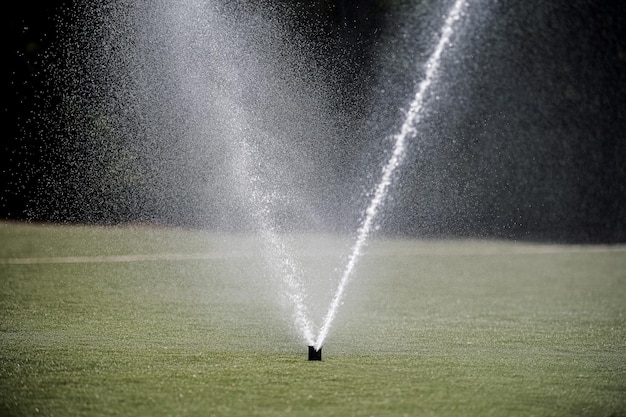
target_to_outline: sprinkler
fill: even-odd
[[[321,361],[322,359],[322,347],[319,348],[319,350],[316,350],[314,346],[308,346],[308,360],[311,361]]]

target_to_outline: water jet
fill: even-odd
[[[325,340],[344,297],[347,285],[352,278],[357,264],[362,255],[370,235],[375,228],[375,221],[387,197],[389,188],[396,174],[396,169],[403,163],[406,152],[407,142],[418,135],[417,126],[422,118],[429,91],[436,80],[438,70],[440,66],[444,50],[449,46],[456,23],[463,15],[468,0],[455,0],[449,12],[445,17],[440,37],[434,50],[424,65],[425,74],[406,112],[404,121],[398,132],[391,136],[394,144],[392,152],[382,172],[382,176],[374,190],[373,194],[357,232],[354,244],[342,275],[315,341],[315,347],[320,349]]]
[[[187,217],[205,227],[237,232],[251,232],[264,242],[259,246],[267,283],[261,283],[272,297],[276,296],[308,350],[308,360],[321,361],[321,351],[371,234],[376,230],[378,217],[410,143],[416,136],[445,52],[469,0],[455,0],[443,22],[439,39],[424,66],[424,74],[398,131],[387,138],[394,144],[378,182],[371,194],[352,245],[345,245],[347,253],[335,270],[340,274],[325,293],[315,276],[324,276],[311,268],[311,250],[295,251],[288,235],[295,232],[331,230],[338,221],[328,208],[343,206],[344,190],[352,189],[350,169],[344,168],[339,145],[357,138],[349,117],[336,110],[340,101],[336,74],[320,63],[328,59],[310,40],[291,32],[278,11],[234,8],[222,1],[186,0],[174,3],[160,0],[148,4],[109,0],[103,6],[94,1],[85,11],[84,21],[72,25],[63,52],[70,77],[63,73],[58,87],[69,101],[62,106],[69,124],[80,135],[67,141],[71,150],[79,143],[71,186],[81,190],[86,183],[95,190],[68,194],[81,196],[77,203],[88,217],[113,222],[121,205],[133,216],[134,207],[145,207],[145,219],[163,218],[184,222]],[[105,209],[90,202],[111,202]]]

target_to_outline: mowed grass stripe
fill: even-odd
[[[147,254],[125,255],[101,256],[77,256],[55,257],[7,258],[9,259],[0,259],[0,264],[57,264],[80,263],[119,263],[134,262],[157,261],[176,261],[199,260],[212,260],[226,257],[224,254],[212,253],[192,253],[188,254],[182,253],[164,253],[160,254]],[[229,254],[228,257],[234,257],[234,254]]]
[[[48,257],[4,258],[0,258],[0,264],[55,264],[78,263],[113,263],[157,261],[213,260],[228,257],[228,258],[250,256],[243,253],[231,252],[227,254],[223,253],[167,253],[145,254],[100,256],[72,256]],[[416,249],[411,252],[416,255],[443,256],[495,256],[520,254],[533,255],[592,253],[626,253],[626,245],[571,246],[555,245],[517,245],[505,248],[499,248],[492,246],[487,247],[480,250],[472,249],[459,250],[459,248],[450,249],[446,252],[423,249]]]

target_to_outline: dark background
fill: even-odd
[[[437,145],[415,148],[407,158],[420,162],[405,167],[402,179],[393,189],[381,227],[386,233],[415,236],[477,236],[569,242],[626,242],[626,6],[619,2],[585,1],[520,2],[509,0],[491,3],[484,17],[475,19],[483,28],[468,34],[471,39],[459,65],[463,74],[451,74],[447,82],[454,86],[455,96],[432,107],[427,124]],[[45,140],[45,132],[34,116],[43,102],[55,104],[56,97],[42,97],[47,55],[59,36],[55,16],[70,2],[54,1],[40,2],[22,1],[3,13],[5,33],[3,44],[3,134],[1,158],[0,218],[22,220],[113,224],[147,220],[143,212],[112,211],[101,217],[60,210],[34,209],[48,173],[57,169],[55,142]],[[425,61],[425,54],[415,54],[414,60],[402,61],[402,46],[393,39],[416,30],[403,16],[410,2],[373,0],[369,1],[335,1],[285,2],[297,17],[293,24],[305,28],[312,41],[333,43],[327,52],[329,63],[337,53],[355,65],[344,75],[345,97],[358,96],[359,100],[345,99],[345,112],[363,113],[365,103],[381,103],[376,91],[364,97],[363,92],[371,82],[389,89],[412,91],[420,76],[404,68],[415,68]],[[385,133],[397,121],[399,103],[364,121],[364,127],[374,136]],[[355,164],[359,158],[376,160],[376,150],[357,140],[343,145]],[[197,226],[192,216],[169,217],[152,209],[149,222]],[[396,58],[380,61],[381,48],[390,48]],[[142,195],[118,194],[119,206]],[[72,188],[60,185],[57,193],[72,194]]]

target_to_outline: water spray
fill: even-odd
[[[298,120],[298,125],[309,119],[328,115],[325,106],[311,106],[312,102],[332,92],[314,73],[302,79],[300,69],[306,69],[310,59],[288,59],[275,69],[276,61],[289,56],[286,50],[301,43],[281,43],[289,35],[266,39],[258,53],[250,50],[258,38],[270,36],[280,25],[254,18],[246,21],[255,25],[253,32],[247,35],[249,25],[241,24],[242,14],[229,15],[211,2],[192,0],[177,2],[158,0],[148,6],[112,1],[100,5],[96,2],[62,53],[71,59],[67,64],[70,70],[60,85],[69,101],[62,108],[77,112],[70,115],[80,136],[90,138],[85,149],[103,151],[92,161],[88,155],[85,163],[76,166],[91,166],[93,161],[114,166],[152,148],[159,149],[139,158],[129,175],[154,164],[154,171],[149,170],[145,177],[162,180],[156,169],[163,165],[168,187],[181,179],[184,191],[213,198],[211,191],[222,192],[221,187],[196,187],[206,178],[204,172],[192,172],[195,167],[230,168],[232,183],[264,242],[264,254],[288,304],[293,325],[309,348],[309,360],[321,360],[321,350],[375,223],[376,216],[385,200],[397,168],[404,162],[406,142],[417,134],[416,127],[422,116],[425,97],[436,76],[443,51],[449,43],[455,23],[462,15],[467,0],[455,0],[443,26],[439,41],[424,67],[424,75],[399,131],[391,137],[394,147],[360,225],[345,268],[320,327],[312,321],[303,269],[293,256],[281,234],[280,221],[271,215],[278,199],[265,182],[275,184],[276,171],[288,171],[294,161],[273,171],[263,169],[268,163],[262,157],[265,144],[269,153],[277,148],[270,144],[282,142],[274,138],[297,136],[302,129],[287,129],[277,120]],[[98,177],[85,176],[93,186],[111,180],[112,190],[126,191],[136,186],[135,180],[118,181],[113,175],[98,171]],[[188,161],[183,151],[188,146],[201,156]],[[264,116],[266,108],[258,108],[257,102],[277,109]],[[146,195],[157,198],[165,193],[156,188]],[[164,199],[162,206],[185,207]],[[293,103],[311,100],[295,110]],[[84,112],[82,103],[97,106]],[[160,144],[172,138],[181,138],[170,144]],[[112,145],[101,146],[103,137]],[[262,134],[261,146],[253,146]],[[173,199],[178,200],[179,192],[172,192]],[[282,73],[281,68],[294,69]],[[94,31],[93,24],[101,25]]]
[[[281,279],[284,288],[285,294],[291,305],[295,328],[299,330],[306,343],[313,344],[314,337],[313,326],[310,320],[306,302],[306,294],[302,282],[301,269],[296,264],[293,257],[288,252],[287,248],[270,219],[268,206],[269,202],[264,190],[255,184],[254,178],[250,173],[250,168],[253,152],[244,138],[240,138],[239,164],[233,168],[243,194],[247,196],[254,209],[252,212],[259,227],[260,234],[266,244],[266,256],[271,260],[270,264],[275,267],[275,272]]]
[[[314,345],[315,349],[321,349],[332,323],[343,300],[346,287],[353,275],[354,269],[362,255],[363,249],[374,226],[374,221],[386,197],[395,171],[403,162],[405,155],[405,144],[407,140],[417,135],[416,126],[420,121],[427,92],[435,78],[440,64],[442,54],[452,35],[455,22],[463,16],[463,10],[466,5],[466,0],[456,0],[445,20],[439,41],[425,65],[425,75],[419,86],[406,114],[405,120],[400,129],[392,138],[394,142],[394,147],[390,158],[384,167],[382,177],[376,188],[372,199],[365,212],[365,217],[357,232],[357,237],[340,281],[332,300],[327,313],[324,318],[322,326]]]

